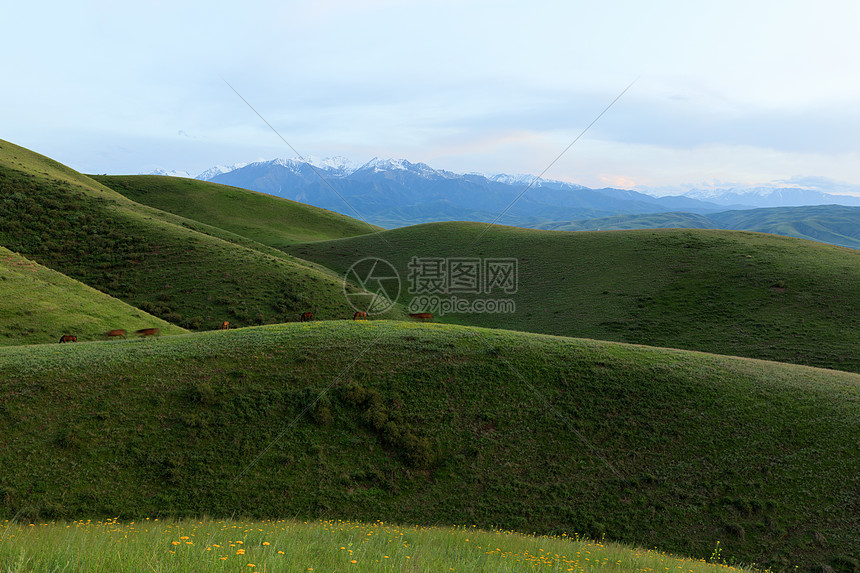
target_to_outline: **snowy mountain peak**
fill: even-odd
[[[341,156],[334,156],[321,159],[312,156],[308,158],[309,162],[316,167],[324,168],[328,170],[350,173],[354,171],[358,168],[358,165],[349,159]]]
[[[410,163],[404,159],[382,159],[375,157],[370,160],[358,168],[357,171],[371,170],[375,172],[390,170],[408,170]]]
[[[535,181],[535,175],[525,174],[506,174],[502,173],[498,174],[493,174],[475,173],[476,175],[480,175],[491,181],[502,183],[509,185],[519,185],[523,184],[528,185],[534,183],[539,185],[539,181]]]
[[[769,207],[804,206],[826,204],[836,204],[850,206],[860,206],[860,195],[844,194],[847,186],[836,187],[832,189],[807,188],[792,186],[780,186],[774,184],[770,185],[745,187],[741,186],[693,188],[680,195],[685,197],[707,201],[726,206]]]
[[[265,161],[257,162],[261,165],[274,165],[284,167],[292,171],[297,172],[304,169],[309,166],[322,171],[328,174],[343,175],[347,175],[356,170],[356,164],[347,158],[339,156],[320,158],[313,156],[307,156],[302,159],[296,158],[280,158],[269,161]]]
[[[487,174],[475,173],[475,175],[479,175],[491,181],[508,185],[517,186],[529,186],[536,188],[542,187],[548,185],[555,187],[563,187],[569,189],[586,189],[586,187],[578,184],[570,183],[551,179],[539,178],[532,174],[507,174],[503,173],[495,174]]]
[[[196,176],[195,178],[199,180],[208,181],[218,176],[246,166],[248,163],[237,163],[230,166],[217,165],[204,171]]]
[[[372,173],[400,171],[414,173],[426,178],[435,177],[449,177],[453,174],[443,171],[436,170],[424,163],[412,163],[405,159],[382,159],[376,157],[357,168],[354,172],[372,172]]]
[[[141,173],[141,175],[150,175],[169,176],[174,177],[193,178],[188,172],[184,171],[171,170],[169,171],[160,168],[146,173]]]
[[[268,161],[263,161],[257,162],[254,164],[264,165],[279,166],[294,170],[301,167],[305,165],[305,162],[297,159],[289,158],[278,158]]]

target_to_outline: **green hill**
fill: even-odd
[[[299,313],[309,311],[321,318],[347,317],[353,313],[343,294],[342,277],[252,240],[224,230],[136,203],[88,178],[49,159],[9,143],[0,141],[0,245],[170,322],[191,329],[214,329],[226,319],[237,326],[298,320]]]
[[[437,324],[329,321],[192,334],[159,339],[0,348],[0,517],[48,520],[67,517],[249,516],[323,518],[427,524],[467,524],[542,533],[579,533],[706,559],[720,540],[723,557],[785,570],[826,566],[849,572],[860,552],[860,375],[681,351]]]
[[[778,234],[860,249],[860,207],[855,207],[836,205],[819,205],[815,206],[767,208],[736,211],[728,211],[708,216],[722,228],[730,228]]]
[[[671,212],[613,216],[568,222],[555,222],[539,224],[538,228],[547,230],[568,231],[597,231],[647,229],[677,228],[694,229],[723,228],[707,216],[691,213]]]
[[[94,176],[93,179],[120,193],[133,201],[227,230],[266,245],[277,248],[295,243],[340,238],[364,234],[382,229],[334,212],[258,192],[191,179],[148,175],[130,176]]]
[[[575,233],[521,229],[472,223],[436,223],[386,231],[380,236],[366,236],[288,247],[288,252],[343,273],[360,257],[376,256],[388,261],[397,269],[403,285],[400,300],[407,305],[414,296],[408,293],[411,258],[516,258],[518,263],[518,285],[514,295],[496,291],[481,298],[512,300],[516,312],[448,314],[441,318],[430,304],[423,309],[437,314],[437,320],[481,326],[705,351],[860,372],[860,251],[785,237],[747,232],[706,230],[648,230]],[[475,295],[457,294],[460,300],[475,299]]]
[[[107,331],[121,329],[131,333],[138,329],[158,327],[162,334],[178,334],[186,331],[148,314],[63,275],[0,247],[0,345],[20,345],[58,342],[61,335],[74,334],[81,341],[102,338]]]
[[[650,214],[625,215],[570,222],[556,222],[539,224],[539,228],[550,230],[577,231],[650,229],[663,228],[690,228],[740,230],[769,233],[860,249],[860,207],[836,205],[817,205],[797,207],[779,207],[728,211],[706,215],[678,212]]]

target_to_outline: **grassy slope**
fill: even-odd
[[[562,231],[630,230],[635,229],[670,228],[697,228],[702,229],[719,227],[707,216],[690,213],[672,212],[612,216],[578,221],[545,223],[538,227],[542,229]]]
[[[96,180],[136,202],[221,228],[276,248],[295,243],[340,238],[364,234],[381,229],[340,214],[274,196],[229,186],[183,178],[139,175],[135,176],[91,176]]]
[[[851,247],[860,250],[860,207],[833,205],[814,206],[756,209],[718,213],[710,216],[712,220],[717,221],[722,228],[738,228],[754,231],[772,233]]]
[[[235,234],[139,204],[54,161],[7,142],[0,142],[0,245],[171,322],[193,329],[217,327],[225,319],[238,326],[296,320],[301,312],[312,311],[319,317],[349,317],[352,311],[344,297],[341,277]]]
[[[584,573],[611,573],[677,570],[687,573],[757,573],[753,570],[677,557],[655,550],[633,549],[622,545],[578,539],[572,536],[539,536],[498,530],[486,531],[471,527],[403,526],[384,522],[367,523],[338,520],[299,521],[288,519],[253,521],[228,519],[160,520],[145,518],[124,523],[117,520],[40,523],[8,523],[0,531],[0,563],[7,563],[4,573],[55,571],[59,562],[67,572],[120,572],[155,571],[159,573],[260,572],[295,573],[349,571],[353,573],[401,573],[405,571],[489,573],[515,573],[538,570]]]
[[[40,344],[57,342],[62,334],[74,334],[80,341],[101,338],[107,331],[121,328],[130,333],[138,329],[156,327],[160,329],[162,334],[179,334],[184,330],[146,313],[63,275],[0,247],[0,345]]]
[[[860,249],[860,207],[833,205],[820,205],[797,207],[781,207],[728,211],[707,215],[700,215],[680,212],[634,215],[625,215],[570,222],[557,222],[541,224],[539,228],[555,230],[575,231],[670,228],[732,229],[776,234]]]
[[[450,523],[492,526],[542,533],[576,532],[706,558],[720,539],[725,557],[775,566],[837,564],[860,554],[860,375],[688,352],[435,324],[336,321],[192,334],[158,340],[0,348],[0,517],[40,515],[42,519],[76,516],[231,515],[326,517],[425,524]],[[330,391],[305,415],[301,414],[323,388]]]
[[[860,251],[772,235],[744,232],[700,230],[652,230],[573,233],[494,227],[472,246],[486,225],[473,223],[438,223],[386,231],[379,237],[362,237],[294,246],[287,251],[342,272],[362,256],[376,255],[389,261],[397,267],[404,286],[400,299],[406,304],[410,257],[516,257],[519,262],[518,292],[510,296],[496,291],[489,298],[512,298],[517,306],[514,314],[453,314],[441,320],[457,323],[706,351],[860,372]]]

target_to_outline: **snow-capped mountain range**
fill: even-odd
[[[444,178],[471,177],[483,177],[490,181],[511,185],[526,185],[539,186],[548,184],[568,186],[572,188],[587,188],[583,186],[550,179],[539,179],[535,181],[536,176],[531,174],[489,174],[474,172],[459,174],[445,170],[435,169],[424,163],[413,163],[405,159],[382,159],[375,157],[365,163],[357,163],[347,158],[340,156],[321,158],[311,156],[304,159],[292,159],[278,158],[271,160],[262,160],[250,163],[246,162],[238,163],[229,166],[217,165],[194,176],[187,171],[157,169],[144,174],[192,178],[210,182],[217,177],[248,166],[273,166],[283,167],[296,173],[303,173],[309,166],[318,170],[325,176],[345,177],[359,171],[371,171],[375,173],[394,171],[409,171],[427,176],[436,176]]]
[[[457,177],[458,175],[450,172],[434,169],[423,163],[412,163],[405,159],[382,159],[375,157],[365,163],[357,163],[345,157],[336,156],[324,158],[309,157],[304,160],[279,158],[267,161],[260,161],[252,163],[240,163],[229,166],[218,165],[195,176],[188,175],[182,171],[166,172],[162,170],[157,170],[149,174],[189,177],[209,181],[219,176],[248,166],[259,167],[282,167],[296,173],[302,173],[311,168],[315,169],[325,176],[346,177],[360,171],[377,173],[395,171],[409,171],[427,176]]]
[[[297,159],[278,159],[213,167],[197,175],[197,179],[245,188],[291,199],[353,216],[360,213],[367,221],[388,227],[442,220],[494,221],[500,212],[505,214],[500,223],[531,227],[549,221],[571,221],[621,215],[674,212],[705,214],[734,209],[832,204],[860,206],[860,196],[843,194],[853,189],[820,178],[785,181],[782,186],[692,188],[680,193],[657,189],[630,190],[609,188],[593,189],[571,183],[537,178],[533,175],[457,173],[433,168],[424,163],[413,163],[405,159],[374,159],[360,164],[343,157],[309,158],[305,161]],[[187,172],[157,170],[151,174],[190,177]],[[841,193],[826,193],[827,185],[831,185]]]
[[[190,174],[186,171],[182,171],[172,170],[168,171],[160,168],[144,174],[149,175],[169,176],[174,177],[193,178],[204,179],[200,176],[196,177]]]
[[[836,204],[854,206],[860,205],[860,197],[826,192],[821,190],[801,187],[781,187],[769,186],[765,187],[690,189],[684,196],[724,205],[733,205],[742,204],[760,207],[797,206],[828,204]]]

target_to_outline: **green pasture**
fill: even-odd
[[[566,531],[706,559],[720,540],[726,558],[778,568],[836,563],[860,552],[860,378],[857,374],[691,352],[441,324],[345,320],[268,326],[140,340],[0,348],[0,468],[0,519],[48,520],[90,517],[182,517],[243,515],[261,518],[380,520],[421,525],[466,524],[556,536]]]
[[[516,293],[507,293],[500,289],[478,295],[454,293],[459,299],[511,300],[515,306],[514,312],[479,312],[453,313],[442,316],[431,306],[425,307],[444,322],[697,350],[860,372],[860,251],[790,238],[751,232],[678,229],[593,232],[542,231],[471,223],[435,223],[387,231],[376,235],[290,246],[288,252],[343,273],[359,259],[373,255],[389,262],[396,268],[403,284],[400,301],[406,307],[422,293],[409,294],[412,259],[514,259],[518,267]]]

